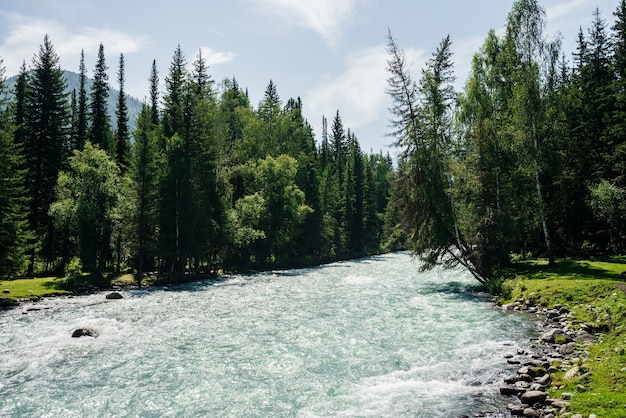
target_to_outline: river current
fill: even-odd
[[[232,276],[175,287],[122,291],[124,300],[106,300],[103,293],[81,297],[52,299],[0,313],[0,417],[356,417],[454,417],[504,409],[507,402],[497,391],[508,368],[505,357],[524,347],[537,325],[527,317],[498,310],[486,295],[476,292],[474,280],[460,270],[419,273],[417,262],[404,252],[305,269]],[[70,338],[74,328],[91,327],[99,333],[97,337]],[[30,306],[43,309],[25,313]]]

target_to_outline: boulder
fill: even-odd
[[[503,386],[505,387],[500,387],[500,394],[504,396],[515,396],[519,395],[520,391],[518,388],[509,386]]]
[[[507,407],[507,408],[511,413],[511,415],[516,416],[523,416],[524,409],[526,409],[523,406],[515,404],[509,404]]]
[[[528,417],[541,417],[543,413],[533,408],[525,408],[523,412],[523,416]]]
[[[564,408],[566,408],[570,406],[570,402],[565,400],[554,400],[551,404],[551,406],[560,410]]]
[[[557,328],[553,328],[548,331],[539,338],[544,341],[550,343],[555,343],[555,340],[560,340],[564,342],[570,342],[571,338],[561,329]]]
[[[524,403],[528,405],[534,405],[538,403],[543,405],[548,397],[548,394],[542,391],[528,391],[522,395],[520,399]]]
[[[585,330],[579,330],[577,334],[576,335],[576,341],[581,342],[591,342],[594,340],[594,336],[592,334]]]
[[[568,370],[564,376],[564,379],[567,380],[571,380],[575,378],[578,374],[580,370],[579,366],[576,366],[569,370]]]
[[[7,294],[11,293],[10,292],[10,290],[8,289],[4,289],[3,288],[2,293]]]
[[[116,292],[113,292],[106,295],[106,299],[123,299],[123,297],[120,293]]]
[[[550,384],[551,380],[550,374],[545,374],[545,375],[536,379],[536,382],[541,385],[546,386]]]
[[[565,355],[573,353],[576,347],[576,343],[571,342],[560,346],[559,349],[559,353],[563,355]]]
[[[75,338],[79,338],[85,336],[94,337],[98,336],[95,330],[91,328],[78,328],[72,333],[72,337]]]

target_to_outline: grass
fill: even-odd
[[[46,277],[10,280],[0,280],[0,298],[16,301],[27,299],[36,299],[41,297],[72,294],[74,290],[83,287],[93,287],[105,289],[115,286],[127,287],[137,285],[137,280],[136,275],[132,274],[110,275],[97,277],[92,275],[83,274],[72,279],[68,280],[62,277]],[[4,292],[5,288],[9,293]]]
[[[0,293],[1,291],[0,297],[13,300],[29,299],[60,294],[69,294],[72,292],[63,288],[64,280],[56,277],[40,277],[42,278],[22,279],[0,281]],[[6,288],[11,293],[3,293]]]
[[[592,414],[605,418],[624,418],[626,409],[626,286],[620,279],[620,273],[626,270],[626,257],[617,257],[609,259],[587,260],[580,261],[560,260],[554,267],[549,269],[545,260],[521,263],[515,265],[520,273],[515,279],[504,282],[502,303],[523,299],[532,301],[540,307],[552,308],[557,305],[567,307],[572,315],[574,327],[587,323],[600,333],[598,339],[588,348],[589,356],[581,363],[583,379],[564,380],[565,371],[553,374],[554,387],[550,392],[551,396],[559,398],[562,392],[570,392],[575,394],[569,410],[584,416]]]

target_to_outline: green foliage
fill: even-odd
[[[114,216],[115,210],[121,199],[121,194],[124,189],[120,181],[119,169],[114,161],[102,150],[87,143],[83,151],[75,151],[68,161],[69,170],[60,174],[58,184],[59,199],[51,205],[50,214],[54,218],[58,228],[67,230],[74,239],[78,242],[79,254],[85,269],[91,272],[104,269],[110,253],[111,238],[115,221]]]
[[[69,104],[63,74],[58,68],[58,58],[46,36],[33,71],[27,72],[25,66],[18,80],[11,112],[15,121],[0,132],[12,135],[16,146],[7,148],[14,174],[24,149],[26,195],[14,201],[30,204],[27,226],[20,234],[23,240],[10,239],[22,253],[30,249],[30,269],[63,271],[77,256],[87,273],[75,275],[72,286],[107,284],[107,272],[128,267],[137,268],[139,282],[147,272],[184,278],[190,270],[202,276],[227,267],[309,264],[381,252],[384,215],[389,201],[393,163],[389,156],[363,154],[355,134],[343,125],[338,111],[333,126],[333,147],[317,147],[312,127],[302,115],[302,99],[288,99],[284,105],[272,80],[256,110],[252,107],[247,93],[234,79],[225,81],[217,92],[200,51],[189,71],[180,46],[176,49],[164,83],[163,108],[159,109],[159,79],[155,61],[150,76],[150,103],[144,106],[136,121],[132,121],[124,92],[124,56],[120,56],[117,78],[121,92],[115,95],[116,113],[112,119],[104,104],[111,100],[103,44],[99,48],[93,84],[88,81],[82,57]],[[44,125],[46,140],[31,134]],[[27,242],[29,227],[35,232],[36,242]],[[132,146],[129,142],[128,126],[135,126]],[[15,176],[15,196],[19,195],[19,176]],[[12,228],[18,225],[17,218],[9,222]],[[49,109],[37,107],[51,102]]]

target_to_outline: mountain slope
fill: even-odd
[[[131,96],[126,95],[126,101],[128,109],[129,121],[129,127],[131,132],[136,128],[136,120],[141,111],[142,105],[141,101]],[[117,119],[115,112],[119,91],[109,86],[108,108],[108,112],[110,116],[113,129],[115,129],[117,123]],[[69,71],[65,71],[63,72],[67,85],[66,93],[71,94],[73,89],[78,93],[80,82],[80,75],[77,73]],[[9,95],[13,94],[15,85],[17,80],[17,75],[6,79],[6,84]],[[93,83],[93,80],[87,78],[86,84],[86,88],[89,102],[89,97]]]

